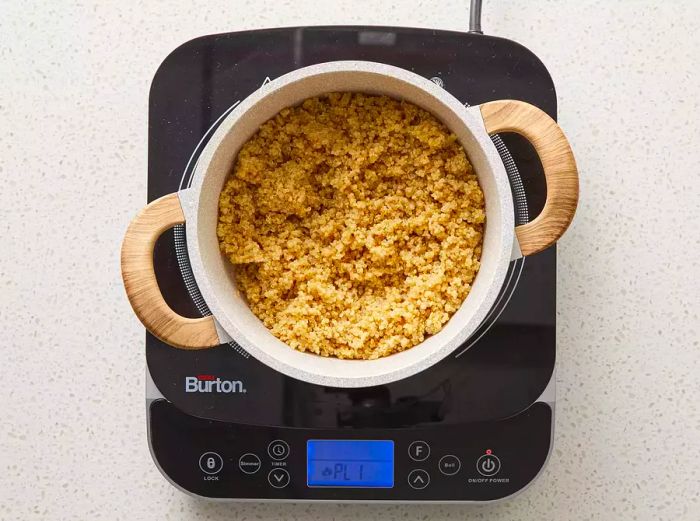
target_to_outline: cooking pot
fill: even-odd
[[[485,318],[501,289],[510,259],[539,252],[556,242],[572,221],[578,201],[578,177],[574,157],[565,135],[555,121],[535,106],[517,100],[499,100],[468,108],[436,84],[409,71],[384,64],[359,61],[337,61],[302,68],[271,81],[240,103],[222,122],[200,155],[191,187],[150,202],[134,219],[126,232],[121,255],[122,274],[126,292],[136,315],[150,332],[167,344],[182,349],[205,349],[234,340],[259,361],[288,376],[316,384],[338,387],[360,387],[378,385],[408,377],[433,365],[463,344]],[[431,112],[455,134],[468,155],[485,196],[486,219],[480,268],[467,298],[442,329],[411,349],[375,360],[343,360],[295,350],[275,337],[252,312],[235,283],[232,264],[220,253],[217,232],[219,194],[242,145],[268,120],[285,107],[293,106],[310,97],[338,91],[365,92],[406,100]],[[170,227],[186,222],[187,249],[197,286],[213,315],[195,319],[182,317],[168,306],[159,289],[153,269],[153,247],[159,235]],[[526,224],[515,227],[513,199],[505,168],[489,135],[500,132],[515,132],[530,140],[542,163],[547,189],[546,204],[538,217]]]

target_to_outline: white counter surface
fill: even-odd
[[[468,19],[467,1],[268,1],[146,2],[7,1],[0,7],[0,324],[2,328],[0,375],[0,519],[142,519],[457,520],[700,520],[700,368],[699,323],[700,82],[700,5],[697,1],[484,0],[484,32],[517,40],[535,52],[550,69],[558,90],[560,122],[570,137],[580,167],[582,200],[574,224],[560,244],[558,287],[558,395],[555,446],[547,469],[529,489],[510,501],[483,507],[397,505],[393,506],[217,504],[189,498],[166,482],[151,461],[145,436],[143,331],[126,301],[119,274],[119,245],[128,221],[145,202],[148,88],[154,71],[171,49],[194,36],[245,29],[310,24],[379,24],[465,30]]]

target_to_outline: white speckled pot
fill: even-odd
[[[223,120],[199,157],[191,188],[153,202],[132,222],[122,248],[122,269],[127,293],[136,313],[149,330],[164,341],[180,348],[205,348],[234,340],[258,360],[289,376],[312,383],[337,387],[358,387],[378,385],[404,378],[430,367],[462,345],[483,320],[497,297],[512,257],[539,251],[553,243],[565,230],[572,218],[578,196],[575,166],[568,144],[556,123],[538,109],[522,102],[503,100],[468,109],[447,92],[427,79],[405,70],[384,64],[356,61],[339,61],[310,66],[287,74],[265,85],[242,102]],[[251,311],[235,285],[231,263],[220,253],[216,231],[219,194],[240,148],[262,124],[284,108],[298,103],[310,97],[334,91],[358,91],[404,99],[430,111],[455,133],[468,154],[485,195],[487,217],[480,270],[465,301],[441,331],[409,350],[376,360],[340,360],[294,350],[275,337]],[[152,273],[152,243],[165,228],[184,221],[187,227],[187,247],[196,282],[213,316],[194,320],[178,316],[163,301]],[[505,168],[489,136],[498,130],[519,132],[531,140],[542,160],[548,185],[548,200],[541,215],[516,235],[527,247],[516,241],[513,201]],[[533,131],[527,130],[530,124],[544,129]],[[570,208],[563,214],[560,208],[568,204]],[[554,149],[558,157],[551,158]]]

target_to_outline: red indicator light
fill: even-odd
[[[201,375],[197,375],[197,379],[201,381],[211,381],[215,380],[215,377],[213,375],[199,374]]]
[[[492,454],[492,450],[490,449],[488,449],[484,452],[488,455],[491,455]]]

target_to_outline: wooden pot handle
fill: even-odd
[[[122,276],[127,295],[135,313],[146,328],[159,339],[175,347],[186,349],[202,349],[217,346],[220,342],[213,317],[209,316],[195,319],[183,317],[171,309],[164,299],[158,285],[154,271],[153,254],[156,241],[163,232],[175,225],[184,223],[185,219],[177,193],[173,193],[152,201],[132,220],[126,232],[121,251],[121,264]]]
[[[522,254],[526,256],[540,252],[555,243],[564,233],[573,219],[578,201],[578,174],[574,156],[567,139],[559,125],[546,113],[533,105],[518,100],[500,100],[480,104],[480,110],[488,134],[494,134],[500,132],[515,132],[527,138],[535,149],[542,164],[546,182],[547,195],[544,207],[539,215],[529,223],[517,226],[515,230]]]

